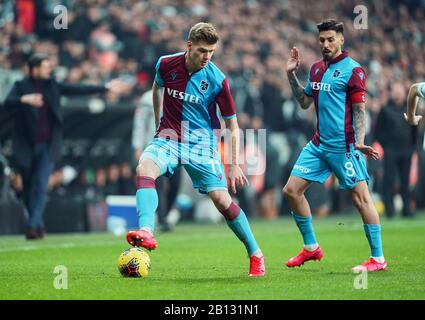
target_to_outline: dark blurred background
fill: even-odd
[[[315,129],[314,107],[306,111],[300,109],[293,98],[284,70],[290,48],[296,46],[300,49],[302,62],[298,75],[303,82],[312,63],[321,58],[318,46],[316,24],[327,17],[343,20],[345,28],[345,48],[367,71],[367,143],[374,144],[382,151],[378,142],[377,121],[380,111],[398,99],[406,101],[409,85],[425,80],[425,1],[361,1],[368,11],[368,29],[354,29],[355,4],[342,0],[324,1],[274,0],[197,1],[32,0],[0,0],[0,104],[16,80],[24,77],[26,59],[34,52],[48,52],[54,66],[56,79],[71,83],[99,84],[118,77],[129,84],[133,90],[121,95],[108,94],[105,99],[97,96],[66,98],[63,102],[65,121],[63,155],[50,179],[50,199],[46,214],[46,231],[85,231],[105,228],[108,207],[105,201],[107,195],[134,195],[134,169],[136,163],[131,139],[134,113],[141,103],[141,95],[151,88],[155,64],[159,56],[185,50],[189,27],[200,21],[208,21],[216,26],[221,38],[213,60],[229,78],[238,113],[241,128],[267,128],[266,174],[251,177],[251,187],[239,192],[238,199],[250,216],[272,219],[289,214],[281,190],[301,149],[312,136]],[[18,198],[22,183],[10,160],[11,149],[10,134],[14,125],[6,111],[0,107],[0,138],[1,170],[0,233],[14,233],[22,227]],[[307,193],[314,215],[322,217],[351,211],[351,204],[346,194],[339,191],[337,181],[331,177],[324,186],[314,185]],[[412,210],[425,207],[425,182],[424,129],[422,124],[416,131],[409,186]],[[182,219],[196,220],[197,205],[204,199],[190,190],[190,181],[185,178],[176,205]],[[370,185],[378,212],[385,213],[382,201],[383,181],[383,160],[369,161]],[[66,7],[67,29],[55,29],[54,22],[60,13],[58,5]],[[395,185],[396,209],[400,210],[399,185]],[[395,84],[402,86],[401,90],[393,90]],[[391,129],[383,126],[381,133]],[[418,111],[423,114],[422,102]]]

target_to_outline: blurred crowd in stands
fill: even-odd
[[[353,2],[343,0],[323,1],[291,0],[246,0],[224,1],[192,0],[170,1],[163,0],[147,1],[117,0],[3,0],[0,5],[0,71],[17,70],[24,72],[26,59],[33,52],[49,52],[57,78],[72,83],[102,83],[117,77],[129,83],[133,89],[120,96],[109,94],[106,99],[109,104],[120,102],[136,107],[140,104],[140,96],[152,86],[155,65],[159,56],[185,50],[188,27],[200,21],[210,21],[216,26],[221,38],[213,60],[228,77],[238,112],[240,128],[267,128],[266,174],[253,187],[240,193],[241,201],[249,202],[254,197],[249,214],[272,218],[289,211],[284,203],[280,192],[301,149],[312,136],[315,129],[314,107],[306,111],[300,109],[293,98],[284,70],[291,46],[300,48],[302,65],[298,73],[300,79],[305,81],[311,64],[321,58],[317,37],[316,23],[328,17],[343,20],[345,29],[345,48],[364,68],[368,74],[367,89],[367,111],[368,115],[367,144],[377,140],[376,125],[379,111],[399,98],[405,102],[409,85],[425,80],[425,1],[367,0],[361,2],[368,10],[367,29],[355,29],[353,23],[356,16]],[[114,162],[102,168],[84,168],[72,174],[68,172],[74,179],[68,182],[61,166],[51,177],[51,189],[58,193],[65,180],[70,190],[80,185],[89,185],[102,190],[102,194],[135,194],[132,185],[135,161],[131,158],[124,162]],[[312,203],[314,213],[325,216],[329,213],[347,208],[349,199],[339,192],[335,180],[331,179],[323,186],[313,186],[307,195]],[[425,206],[420,195],[425,193],[423,134],[423,125],[412,133],[414,138],[410,185],[413,206]],[[375,162],[369,161],[369,168],[372,178],[371,187],[376,196],[383,193],[383,161]],[[54,29],[54,21],[58,14],[54,10],[58,4],[67,8],[67,29]],[[396,83],[401,86],[395,97],[392,89]],[[14,177],[13,182],[18,189],[20,180]],[[381,134],[393,129],[383,126]]]

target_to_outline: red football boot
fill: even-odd
[[[354,272],[370,271],[374,271],[387,270],[387,262],[385,261],[382,263],[381,263],[377,261],[373,258],[371,257],[369,260],[360,265],[353,267],[352,270]]]
[[[157,242],[154,237],[152,233],[146,230],[142,229],[141,230],[133,231],[129,231],[127,234],[127,240],[130,245],[138,247],[143,247],[149,250],[155,250],[157,246]]]
[[[307,261],[311,260],[315,260],[320,261],[323,257],[323,253],[319,245],[314,251],[307,251],[304,247],[297,256],[291,258],[286,262],[286,266],[289,267],[298,267],[302,265]]]
[[[250,259],[250,267],[249,276],[254,277],[260,277],[265,275],[265,269],[264,256],[259,257],[253,256],[251,256]]]

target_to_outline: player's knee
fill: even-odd
[[[230,205],[232,201],[230,196],[227,192],[213,191],[214,192],[210,192],[209,195],[214,204],[219,211],[226,210]]]
[[[356,193],[355,192],[352,196],[352,201],[354,206],[359,210],[360,210],[366,206],[367,206],[367,197],[364,196],[364,195]]]
[[[158,170],[153,163],[149,160],[145,160],[147,159],[140,161],[136,168],[136,172],[137,176],[146,176],[154,178],[156,178],[159,174]]]
[[[294,199],[302,195],[302,193],[296,188],[290,185],[286,184],[282,191],[283,191],[283,196],[284,194],[285,199]]]
[[[142,163],[140,161],[136,168],[136,172],[137,176],[144,176],[145,174],[144,167]]]

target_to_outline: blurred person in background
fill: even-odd
[[[382,145],[384,152],[383,163],[384,163],[383,190],[383,198],[386,216],[391,217],[395,217],[394,200],[394,193],[397,174],[399,178],[399,189],[403,202],[402,217],[409,217],[413,216],[409,186],[409,178],[412,160],[412,156],[416,146],[416,126],[411,126],[405,120],[403,114],[405,111],[406,91],[404,85],[400,82],[396,82],[391,85],[391,93],[390,100],[380,111],[377,118],[375,130],[375,134],[376,140]]]
[[[46,54],[38,53],[31,56],[28,61],[28,76],[15,83],[4,103],[4,107],[11,109],[15,125],[12,138],[13,144],[13,162],[22,177],[23,185],[23,200],[27,217],[28,218],[26,236],[27,240],[43,238],[45,233],[44,229],[43,216],[48,194],[48,179],[56,161],[60,158],[62,139],[62,131],[63,121],[60,100],[61,95],[105,93],[109,90],[119,93],[127,87],[119,80],[113,80],[104,85],[97,86],[73,85],[58,82],[52,76],[52,63]]]
[[[423,115],[417,115],[417,109],[419,98],[425,99],[425,82],[421,82],[412,84],[409,90],[407,101],[407,111],[404,115],[407,122],[411,125],[416,127],[420,126],[420,132],[422,136],[422,143],[418,150],[418,164],[419,162],[418,176],[419,180],[416,191],[416,201],[418,206],[424,206],[424,199],[423,195],[425,190],[425,145],[424,122],[422,121]]]

